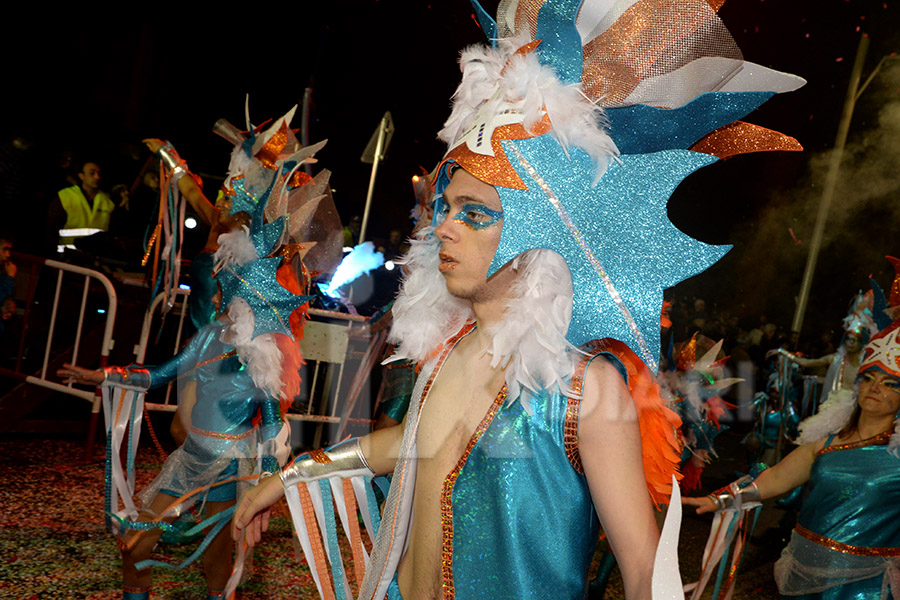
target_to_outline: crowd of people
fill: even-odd
[[[725,405],[719,396],[735,380],[722,373],[726,365],[753,381],[758,459],[769,468],[707,496],[683,500],[699,512],[736,513],[807,484],[797,527],[774,575],[783,595],[807,598],[875,600],[900,586],[900,270],[887,296],[878,290],[855,302],[843,324],[805,341],[764,316],[748,317],[696,298],[662,299],[664,290],[716,263],[724,251],[684,235],[669,220],[664,207],[671,191],[693,170],[743,151],[797,149],[788,136],[737,121],[770,97],[800,87],[802,79],[733,58],[730,40],[710,3],[700,0],[664,5],[641,17],[602,5],[550,1],[521,4],[529,18],[476,16],[492,44],[468,48],[461,56],[462,80],[440,137],[448,150],[430,175],[431,219],[424,217],[407,243],[401,226],[375,241],[385,260],[403,259],[403,284],[379,312],[390,314],[389,357],[406,381],[384,395],[391,411],[373,432],[291,458],[286,411],[300,390],[301,341],[316,278],[335,271],[345,248],[360,242],[362,218],[337,219],[326,171],[308,172],[324,142],[303,147],[291,127],[292,110],[278,120],[242,129],[220,120],[215,131],[233,145],[226,177],[214,196],[169,141],[143,140],[159,165],[141,170],[132,186],[104,188],[102,165],[89,160],[47,201],[45,246],[99,254],[116,244],[116,228],[144,231],[139,252],[164,247],[153,287],[174,299],[183,259],[190,259],[190,318],[197,333],[164,364],[85,368],[68,364],[57,372],[63,382],[100,387],[108,418],[107,524],[121,547],[124,600],[150,599],[155,543],[191,512],[200,523],[208,599],[232,596],[251,548],[265,538],[272,504],[285,497],[301,548],[323,598],[344,597],[350,590],[337,542],[338,518],[354,552],[358,596],[367,600],[451,598],[585,598],[589,566],[602,528],[617,562],[628,600],[683,597],[676,544],[658,532],[678,530],[678,511],[665,511],[692,456],[708,457]],[[180,445],[135,503],[125,432],[136,428],[142,393],[177,379],[187,391],[179,408]],[[0,303],[10,297],[17,272],[8,237],[0,237]],[[188,209],[209,231],[196,248],[188,248],[178,232]],[[611,56],[649,65],[641,74],[603,62]],[[656,66],[657,54],[670,47],[684,54]],[[372,541],[370,556],[359,532],[362,520]],[[756,77],[734,78],[734,61]],[[636,31],[660,44],[633,44]],[[701,66],[712,74],[702,81],[689,75]],[[672,20],[696,23],[671,33]],[[795,427],[799,446],[785,453]]]

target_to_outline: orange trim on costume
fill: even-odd
[[[868,547],[856,546],[839,542],[818,534],[807,529],[798,523],[794,530],[797,534],[813,542],[829,548],[829,549],[846,554],[861,556],[900,557],[900,547]]]
[[[549,132],[549,125],[542,126],[545,121],[541,121],[534,128],[542,133],[528,133],[522,124],[515,123],[497,127],[492,134],[490,142],[494,156],[483,155],[471,151],[465,143],[461,143],[446,154],[444,161],[452,159],[465,170],[479,179],[489,184],[514,189],[524,190],[529,189],[512,166],[502,146],[501,141],[510,139],[514,140],[530,138],[545,132],[543,126]]]
[[[568,398],[564,426],[564,446],[567,458],[577,472],[583,474],[583,469],[578,448],[578,423],[580,412],[580,399],[582,395],[585,371],[591,360],[604,350],[596,340],[587,343],[584,350],[587,354],[581,358],[571,379],[570,386],[574,394]]]
[[[313,557],[322,587],[322,600],[335,600],[335,595],[332,585],[331,578],[319,528],[316,519],[315,514],[307,484],[302,483],[297,486],[303,515],[309,535]],[[311,482],[316,486],[319,482]]]
[[[280,128],[266,142],[254,156],[268,169],[275,169],[275,163],[286,146],[288,139],[288,129],[287,124],[283,121]]]
[[[610,338],[591,341],[583,347],[609,352],[618,358],[627,369],[627,384],[637,410],[641,439],[643,466],[650,496],[655,505],[668,504],[672,483],[673,474],[679,482],[682,477],[678,469],[680,462],[681,448],[677,435],[677,430],[681,423],[680,417],[665,405],[660,395],[660,390],[655,378],[646,365],[624,342]]]
[[[352,483],[350,479],[342,479],[342,483],[344,499],[348,520],[348,533],[353,559],[354,572],[356,576],[357,588],[357,594],[365,575],[365,566],[364,549],[361,536],[357,512],[357,505],[353,488]]]
[[[815,454],[818,456],[831,452],[856,449],[869,446],[882,445],[886,445],[889,441],[892,434],[893,430],[889,430],[863,440],[848,443],[824,447]]]
[[[709,133],[693,144],[689,150],[715,156],[722,159],[741,154],[766,151],[802,151],[804,147],[794,138],[767,128],[741,121],[736,121]]]
[[[640,0],[628,8],[608,29],[583,46],[584,63],[582,75],[583,91],[588,98],[600,101],[603,106],[614,105],[623,101],[651,71],[658,60],[706,25],[716,14],[707,3],[679,3],[680,7],[676,9],[670,0]]]
[[[429,393],[434,380],[440,371],[449,354],[455,346],[457,342],[474,329],[475,323],[467,323],[456,335],[446,342],[440,350],[440,354],[430,376],[423,389],[419,402],[419,416],[421,416],[421,409]],[[398,485],[402,486],[408,470],[406,462],[398,460],[391,485]],[[389,556],[396,541],[395,534],[399,510],[393,513],[389,526],[390,527],[389,544],[386,552]],[[387,565],[386,560],[384,566],[379,574],[379,579],[383,579]],[[406,425],[418,427],[418,423]],[[383,519],[381,528],[387,525]],[[404,539],[401,543],[405,543]]]
[[[453,528],[452,495],[454,485],[462,468],[465,464],[472,450],[493,420],[507,396],[508,389],[505,383],[492,403],[485,416],[476,428],[457,464],[443,482],[441,497],[442,545],[442,559],[441,563],[443,596],[444,600],[453,600],[455,593],[452,570],[453,548]]]

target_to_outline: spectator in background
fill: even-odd
[[[343,228],[344,236],[344,247],[355,247],[359,242],[359,237],[361,229],[361,217],[358,215],[353,215],[350,220],[349,224]]]
[[[109,196],[100,189],[102,174],[100,166],[93,162],[85,162],[78,174],[79,184],[59,190],[57,198],[49,204],[48,225],[56,230],[65,229],[97,229],[108,232],[111,215],[116,206]],[[72,244],[75,239],[71,236],[60,237],[60,244]]]
[[[11,252],[13,248],[13,242],[9,237],[4,236],[0,238],[0,335],[2,335],[5,329],[5,322],[14,314],[16,306],[12,298],[15,284],[15,279],[17,272],[17,267],[11,260]]]

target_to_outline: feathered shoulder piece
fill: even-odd
[[[661,396],[661,391],[654,376],[641,359],[622,342],[608,338],[589,342],[580,348],[588,358],[604,352],[614,356],[625,370],[627,386],[636,406],[640,429],[644,472],[652,501],[657,505],[668,504],[672,491],[672,476],[682,479],[678,469],[682,449],[676,432],[681,423],[680,417],[666,405]],[[579,367],[573,380],[572,386],[576,392],[580,392],[581,380],[586,359]]]

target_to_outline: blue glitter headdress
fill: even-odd
[[[728,246],[709,246],[682,233],[668,220],[665,203],[684,177],[719,158],[750,151],[801,149],[793,138],[737,121],[776,93],[793,90],[805,83],[799,78],[745,62],[711,4],[703,0],[673,2],[643,0],[612,9],[589,2],[587,11],[580,0],[501,1],[496,22],[473,0],[477,18],[494,47],[469,47],[461,56],[462,82],[455,95],[453,111],[440,135],[450,149],[437,176],[436,191],[439,195],[449,182],[449,165],[453,162],[499,190],[504,216],[501,238],[489,275],[526,250],[545,247],[564,256],[573,278],[574,306],[567,339],[577,346],[593,338],[611,337],[624,341],[655,371],[659,352],[659,321],[663,290],[709,267],[728,251]]]
[[[243,231],[235,231],[220,239],[220,244],[230,246],[227,252],[221,252],[216,256],[228,256],[217,276],[222,292],[222,306],[230,306],[235,298],[242,298],[252,311],[254,318],[251,339],[267,333],[280,333],[293,338],[290,322],[290,314],[309,300],[310,296],[295,294],[277,281],[277,272],[284,262],[285,254],[277,252],[290,237],[288,223],[290,193],[304,186],[314,187],[312,178],[297,169],[302,164],[313,161],[312,157],[326,142],[303,148],[289,126],[296,107],[263,131],[251,126],[248,119],[248,130],[243,133],[223,119],[216,123],[215,131],[235,144],[225,188],[231,199],[231,215],[242,211],[250,216],[250,226]]]

